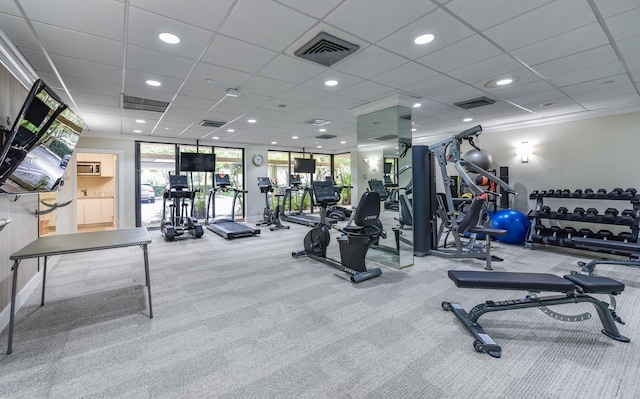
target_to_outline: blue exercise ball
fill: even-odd
[[[498,212],[493,216],[492,223],[492,228],[507,230],[507,234],[504,236],[498,236],[496,237],[499,241],[510,244],[521,244],[525,241],[527,233],[531,223],[525,214],[516,210],[509,209],[507,210],[502,210]]]

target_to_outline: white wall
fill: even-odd
[[[246,178],[245,185],[245,189],[248,190],[245,201],[246,207],[246,222],[251,223],[255,223],[262,220],[262,216],[265,204],[264,195],[260,191],[257,185],[257,178],[268,176],[267,155],[268,152],[266,148],[247,147],[245,150],[245,162],[244,169]],[[258,154],[263,157],[263,164],[259,166],[254,165],[252,161],[253,156]]]

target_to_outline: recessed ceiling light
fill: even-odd
[[[211,138],[214,140],[218,140],[219,138],[220,137],[215,136]]]
[[[279,104],[278,107],[281,108],[285,108],[288,106],[285,104]]]
[[[298,139],[298,136],[293,136],[290,138],[294,139]]]
[[[141,119],[134,120],[136,121],[134,122],[139,123],[143,124],[147,122],[146,121]]]
[[[325,85],[328,86],[335,86],[339,83],[338,82],[337,80],[327,80],[326,82],[325,80]]]
[[[205,82],[208,84],[214,84],[214,80],[209,78],[204,80],[206,81]]]
[[[166,130],[169,130],[169,128],[167,127],[163,128]]]
[[[553,102],[549,102],[547,103],[540,104],[540,107],[549,107],[555,104]]]
[[[180,41],[179,37],[173,34],[169,33],[161,33],[159,36],[160,40],[161,40],[166,43],[171,44],[176,44],[180,42]]]
[[[147,84],[151,86],[157,87],[162,85],[161,84],[159,81],[151,80],[147,80],[146,83]]]
[[[318,130],[320,131],[318,132],[326,132],[326,129],[322,128]]]
[[[417,108],[421,107],[422,104],[418,102],[414,104],[413,107],[413,108]]]
[[[346,144],[346,141],[341,141],[340,144]]]
[[[416,128],[412,128],[411,131],[414,132],[418,130]]]
[[[514,83],[519,80],[519,77],[514,76],[510,76],[508,77],[503,77],[495,79],[493,79],[485,83],[484,86],[490,88],[494,88],[507,85]]]
[[[317,148],[322,148],[322,145],[318,145]]]
[[[414,43],[418,44],[420,45],[429,43],[434,40],[435,36],[432,34],[424,34],[419,36],[414,39]]]
[[[232,133],[236,131],[233,129],[227,129],[227,132]]]
[[[256,123],[256,120],[254,119],[248,119],[247,122],[250,123]]]
[[[463,122],[469,122],[473,121],[473,118],[465,118],[464,117]]]
[[[141,130],[137,129],[132,131],[135,133],[140,133],[143,131]]]
[[[278,143],[276,141],[272,141],[271,144],[274,145]]]

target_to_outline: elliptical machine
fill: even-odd
[[[258,186],[262,194],[265,194],[265,207],[263,213],[263,221],[256,224],[258,226],[269,226],[274,225],[270,229],[271,232],[280,229],[289,229],[290,226],[282,224],[280,218],[280,208],[279,199],[285,195],[276,193],[272,194],[272,203],[275,197],[275,210],[274,212],[269,203],[269,193],[273,193],[275,191],[272,183],[268,177],[258,177]]]
[[[337,238],[340,250],[341,261],[326,257],[327,248],[330,242],[330,229],[325,222],[326,212],[328,207],[337,203],[339,199],[336,195],[332,181],[313,181],[313,205],[321,207],[321,220],[313,229],[308,232],[304,239],[304,250],[291,253],[294,258],[307,256],[351,275],[350,280],[356,283],[380,276],[382,272],[380,268],[368,270],[365,264],[365,256],[371,244],[376,241],[381,231],[378,226],[380,207],[380,196],[374,192],[365,192],[360,199],[353,218],[354,225],[337,230],[344,234]]]
[[[198,238],[202,237],[204,230],[195,217],[193,217],[193,202],[197,191],[188,189],[188,180],[186,175],[169,175],[169,187],[164,190],[163,197],[163,217],[161,223],[161,232],[164,240],[169,242],[174,240],[176,236],[180,236],[188,231],[194,238]],[[167,218],[167,200],[172,199],[172,204],[169,205],[171,215]]]

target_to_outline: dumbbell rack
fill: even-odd
[[[526,248],[533,248],[533,244],[542,244],[626,256],[636,260],[640,251],[639,231],[640,227],[640,195],[633,189],[622,190],[615,189],[608,193],[604,189],[600,189],[596,192],[590,189],[570,191],[571,190],[553,190],[533,191],[529,198],[536,201],[535,209],[529,212],[528,217],[532,221],[525,245]],[[567,200],[600,205],[606,201],[616,201],[608,203],[631,203],[631,209],[624,209],[620,211],[618,207],[608,207],[602,214],[594,207],[577,207],[572,211],[564,207],[559,207],[556,211],[544,205],[545,200]],[[615,234],[605,228],[595,232],[591,229],[595,226],[622,226],[629,230]],[[575,242],[572,238],[587,238],[588,244]],[[557,226],[550,226],[550,221],[556,222]],[[576,225],[585,227],[579,229],[570,225]],[[614,243],[620,243],[620,245],[610,245]],[[600,201],[596,204],[593,200]],[[547,222],[546,226],[543,221]]]

